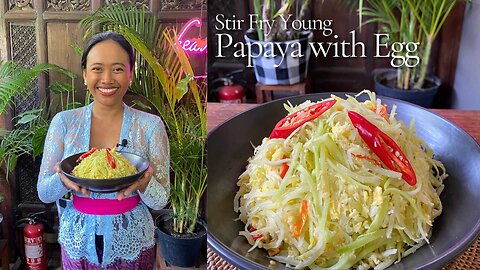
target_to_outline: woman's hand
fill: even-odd
[[[136,181],[131,185],[121,190],[117,193],[117,200],[121,200],[127,196],[131,193],[136,191],[138,190],[143,193],[148,185],[150,181],[153,174],[154,169],[150,166],[149,166],[141,178]]]
[[[56,163],[55,170],[59,176],[64,186],[68,189],[74,190],[74,191],[83,193],[86,197],[89,197],[91,191],[84,187],[82,187],[78,185],[66,177],[61,171],[59,166],[60,162]]]

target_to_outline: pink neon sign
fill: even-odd
[[[207,41],[206,39],[198,38],[190,38],[184,39],[184,36],[186,32],[194,26],[199,27],[201,27],[202,23],[202,21],[198,18],[192,18],[185,24],[181,30],[179,35],[178,36],[178,40],[184,50],[189,53],[203,53],[207,48]]]

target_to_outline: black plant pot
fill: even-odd
[[[441,82],[439,78],[433,75],[426,75],[425,82],[426,88],[422,89],[418,89],[404,90],[394,87],[388,85],[395,85],[397,78],[397,70],[393,69],[388,69],[383,71],[379,72],[374,76],[375,86],[375,91],[378,95],[400,99],[409,102],[428,108],[431,107],[436,94],[441,84]]]
[[[201,255],[201,248],[206,244],[206,225],[199,221],[197,225],[203,227],[200,233],[190,236],[183,235],[179,237],[172,235],[164,229],[164,224],[172,220],[172,214],[171,210],[162,210],[161,214],[156,219],[157,242],[159,245],[163,259],[172,265],[180,267],[191,267],[196,265]]]
[[[313,32],[309,31],[305,31],[301,32],[298,39],[285,41],[277,41],[271,42],[259,41],[257,32],[253,29],[248,29],[244,37],[246,42],[252,44],[251,49],[253,67],[257,81],[265,85],[291,85],[300,83],[305,81],[307,75],[309,59],[311,54],[311,48],[309,44],[313,39]],[[280,57],[281,51],[285,52],[285,58]],[[302,56],[298,56],[298,49],[299,47]],[[280,52],[278,46],[282,48]]]

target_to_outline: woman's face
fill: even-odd
[[[129,86],[132,78],[130,70],[129,57],[128,53],[116,42],[112,40],[106,40],[98,43],[92,47],[87,56],[86,63],[86,67],[83,72],[83,76],[89,90],[93,96],[95,101],[106,106],[117,106],[123,102],[123,97]]]

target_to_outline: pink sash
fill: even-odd
[[[140,200],[139,194],[137,195],[120,200],[114,199],[97,199],[82,197],[73,194],[73,204],[74,208],[81,212],[86,214],[99,215],[112,215],[121,214],[129,211],[136,207]]]

